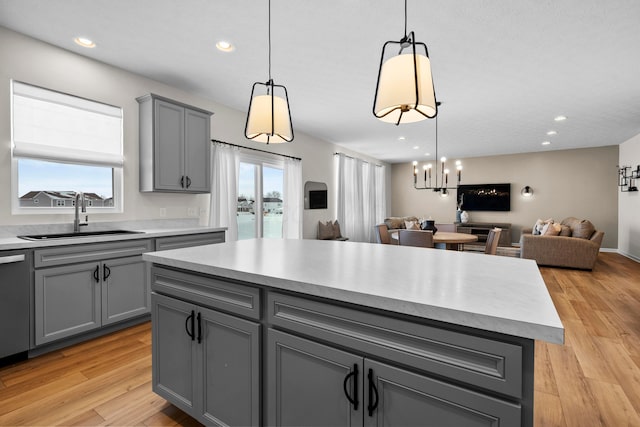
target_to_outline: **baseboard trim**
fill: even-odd
[[[640,257],[635,256],[624,252],[620,250],[619,250],[615,252],[630,259],[636,262],[640,263]]]

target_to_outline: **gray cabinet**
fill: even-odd
[[[269,328],[267,357],[268,363],[266,392],[268,420],[267,426],[362,426],[362,357],[289,334]],[[347,396],[348,392],[350,397],[356,404],[351,404]]]
[[[138,98],[140,125],[139,131],[140,161],[140,191],[203,193],[210,193],[210,117],[213,113],[152,94]]]
[[[151,240],[132,241],[103,244],[92,244],[34,250],[35,261],[34,288],[34,337],[35,345],[45,344],[131,318],[148,313],[150,309],[150,297],[148,275],[148,268],[142,260],[141,253],[151,250]]]
[[[376,361],[286,333],[269,329],[268,334],[269,345],[268,352],[269,364],[267,386],[268,426],[384,426],[459,427],[519,425],[521,416],[520,406],[394,366]]]
[[[216,231],[216,232],[175,236],[156,238],[155,243],[155,250],[157,251],[175,249],[203,245],[222,243],[225,241],[225,231]]]
[[[261,327],[259,323],[209,308],[216,307],[251,316],[258,311],[259,302],[257,290],[229,283],[215,283],[209,290],[198,276],[192,277],[169,270],[153,268],[152,314],[153,336],[153,390],[160,395],[206,425],[225,426],[229,425],[248,426],[260,426],[260,335]],[[198,304],[187,300],[199,294],[207,297]],[[210,307],[203,306],[209,301]]]

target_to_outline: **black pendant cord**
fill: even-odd
[[[271,71],[271,0],[268,0],[268,54],[268,68],[269,82],[272,82]]]
[[[405,0],[404,17],[404,37],[406,40],[407,36],[407,0]]]

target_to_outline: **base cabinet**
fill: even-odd
[[[451,427],[464,426],[504,426],[519,425],[521,417],[519,406],[428,377],[279,331],[268,330],[268,351],[269,365],[267,385],[268,406],[268,425],[273,426],[417,426]]]
[[[260,426],[260,325],[256,323],[174,298],[152,293],[153,342],[153,390],[206,425],[225,426]]]
[[[512,426],[533,427],[533,360],[534,344],[531,340],[430,322],[421,322],[413,318],[271,289],[226,278],[152,265],[153,390],[206,425],[269,426],[344,426],[499,427]]]
[[[35,250],[34,297],[34,342],[36,346],[46,344],[138,316],[150,313],[150,295],[148,275],[149,269],[142,259],[141,253],[151,250],[151,240],[135,242],[127,242],[103,244],[93,244]]]

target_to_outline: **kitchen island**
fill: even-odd
[[[258,239],[144,254],[143,259],[152,263],[153,390],[207,425],[370,425],[533,426],[533,381],[534,339],[562,344],[564,329],[535,262],[512,258],[366,243],[301,240]]]

